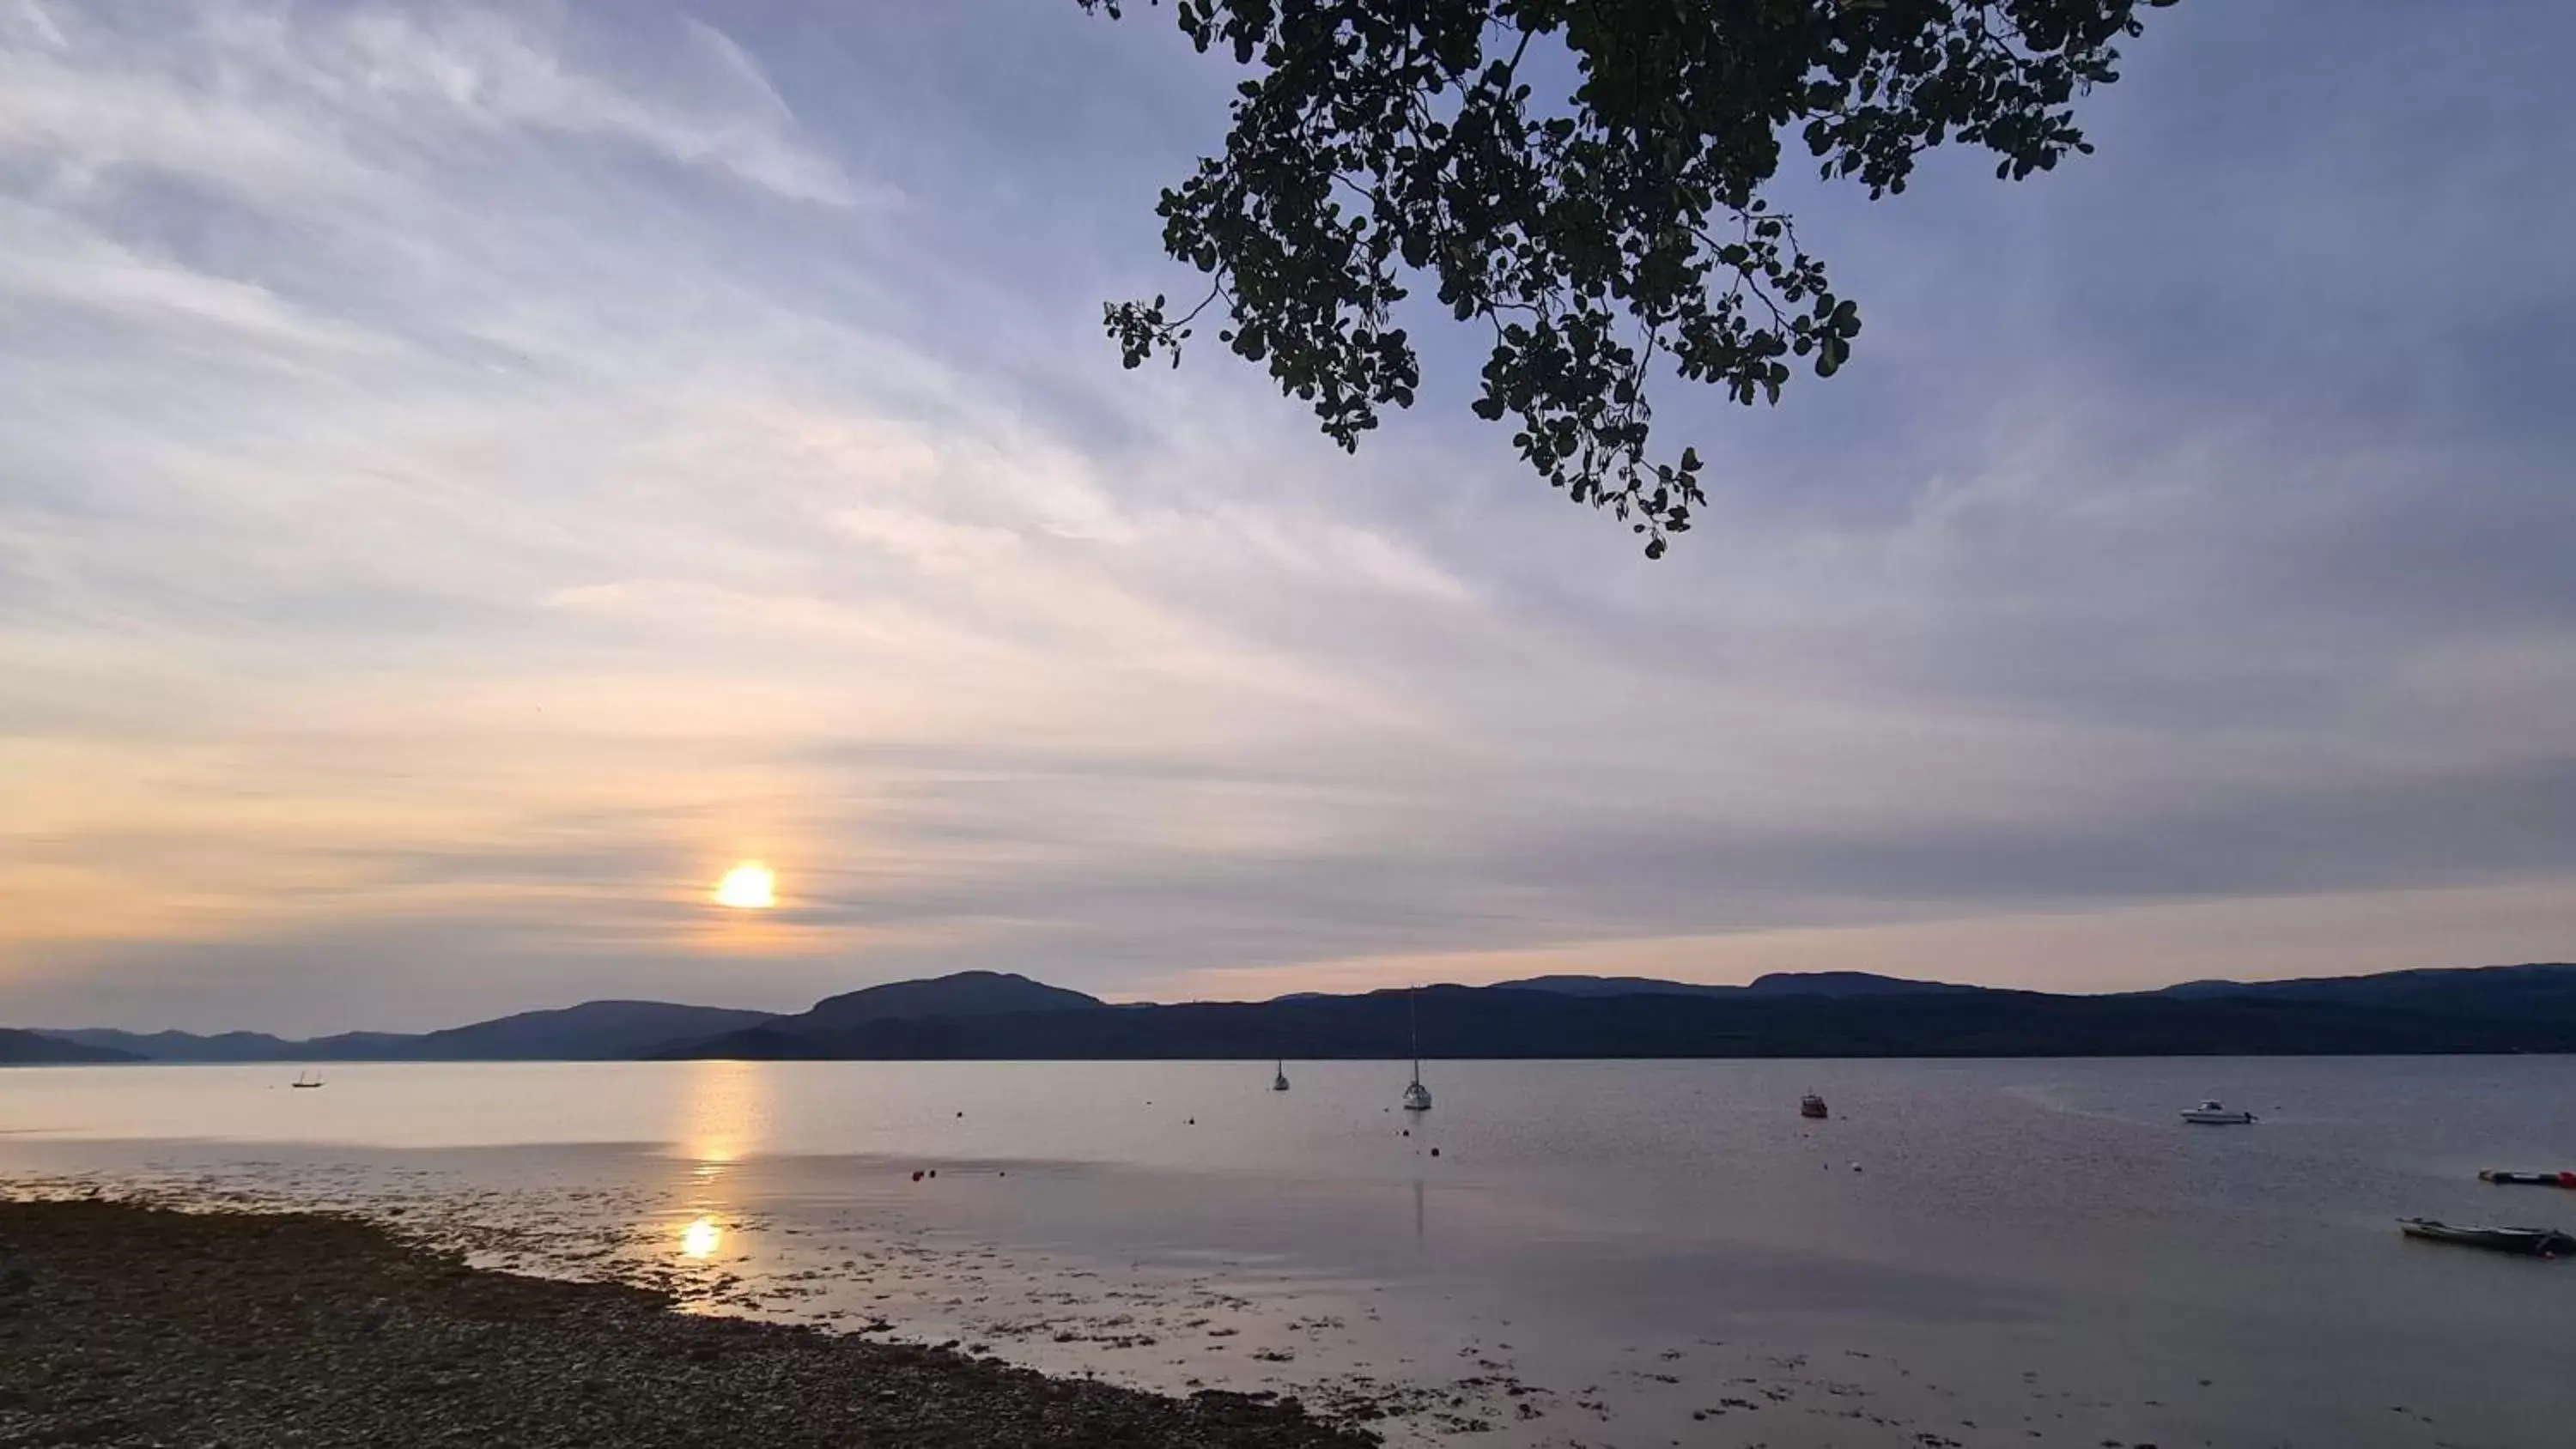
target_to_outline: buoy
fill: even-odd
[[[965,1114],[961,1109],[956,1113],[956,1117],[962,1119]]]
[[[1851,1170],[1856,1173],[1863,1172],[1863,1166],[1856,1162],[1851,1164]]]
[[[911,1173],[911,1180],[917,1183],[923,1180],[924,1174],[922,1170],[916,1169]]]
[[[929,1177],[934,1179],[937,1177],[937,1173],[936,1169],[931,1169],[928,1173]]]
[[[1441,1155],[1439,1148],[1434,1147],[1430,1151],[1430,1156],[1437,1157]]]

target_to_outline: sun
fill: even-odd
[[[767,909],[776,905],[774,874],[759,861],[743,861],[727,872],[715,890],[713,898],[717,905],[738,909]]]

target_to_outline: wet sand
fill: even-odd
[[[881,1343],[799,1327],[677,1312],[669,1295],[636,1286],[536,1278],[473,1266],[355,1218],[307,1213],[186,1212],[110,1201],[0,1202],[0,1444],[374,1445],[905,1446],[1259,1446],[1263,1449],[1358,1449],[1373,1439],[1308,1417],[1295,1402],[1214,1392],[1177,1398],[1035,1372],[945,1349]]]
[[[561,1279],[641,1291],[662,1314],[800,1327],[863,1345],[1014,1366],[1044,1382],[1111,1385],[1160,1403],[1297,1406],[1304,1423],[1353,1429],[1403,1449],[1471,1442],[1500,1449],[1603,1449],[1682,1444],[1708,1449],[1937,1449],[1988,1442],[2118,1447],[2213,1441],[2137,1433],[2142,1406],[2095,1400],[2022,1374],[2010,1394],[1959,1394],[1886,1357],[1846,1346],[1800,1351],[1770,1336],[1601,1345],[1582,1377],[1529,1378],[1521,1360],[1548,1325],[1490,1318],[1419,1337],[1381,1319],[1374,1285],[1262,1280],[1240,1263],[1204,1261],[1178,1269],[1005,1249],[888,1220],[880,1207],[855,1220],[711,1212],[699,1170],[659,1192],[587,1157],[566,1183],[497,1185],[504,1172],[487,1160],[464,1172],[321,1157],[264,1159],[223,1170],[0,1176],[0,1190],[28,1202],[149,1209],[168,1219],[369,1225],[430,1258],[520,1285]],[[917,1190],[992,1181],[952,1167]],[[1118,1443],[1256,1442],[1143,1437]],[[1014,1443],[1002,1437],[909,1442]],[[175,1442],[272,1442],[185,1436]],[[0,1444],[17,1443],[0,1414]]]

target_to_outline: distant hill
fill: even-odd
[[[1745,995],[1804,995],[1838,997],[1972,991],[1980,988],[1857,972],[1767,973],[1748,985],[1718,985],[1624,976],[1550,975],[1496,983],[1500,988],[1539,991],[1561,995],[1597,997],[1636,995],[1736,996]]]
[[[135,1055],[106,1047],[65,1040],[34,1031],[0,1028],[0,1065],[48,1065],[129,1062],[140,1060]]]
[[[398,1051],[403,1058],[455,1060],[608,1059],[637,1057],[682,1040],[693,1040],[750,1027],[772,1019],[771,1013],[646,1001],[603,1000],[560,1009],[528,1012],[422,1035]]]
[[[1785,996],[1851,997],[1979,992],[1987,988],[1940,982],[1902,978],[1852,971],[1806,973],[1769,973],[1759,977],[1745,989],[1755,994]]]
[[[1988,989],[1858,973],[1781,973],[1741,986],[1554,975],[1489,987],[1446,986],[1355,995],[1301,993],[1265,1002],[1118,1006],[1018,975],[981,971],[881,985],[828,998],[793,1016],[648,1002],[606,1001],[516,1015],[417,1036],[360,1032],[299,1042],[256,1033],[0,1032],[0,1062],[141,1059],[173,1061],[512,1060],[656,1057],[932,1059],[1388,1058],[1406,1056],[1417,1014],[1424,1054],[1438,1058],[1649,1057],[2250,1055],[2576,1052],[2576,964],[2539,964],[2271,982],[2194,982],[2150,992],[2082,996]]]
[[[117,1053],[113,1058],[185,1062],[302,1062],[396,1060],[562,1060],[635,1058],[676,1042],[699,1039],[751,1026],[770,1018],[767,1012],[655,1002],[610,1000],[524,1013],[423,1034],[355,1032],[300,1041],[251,1031],[203,1035],[180,1032],[133,1033],[106,1029],[45,1030],[42,1037]]]
[[[701,1040],[667,1045],[659,1055],[697,1057],[793,1058],[841,1056],[847,1043],[864,1038],[880,1023],[940,1023],[1006,1015],[1044,1018],[1071,1012],[1108,1011],[1106,1004],[1084,993],[1044,984],[1016,974],[970,970],[936,978],[889,983],[827,998],[802,1014],[771,1018],[744,1030],[708,1034]]]
[[[2576,963],[2536,963],[2524,965],[2458,969],[2419,969],[2356,977],[2297,979],[2259,982],[2195,981],[2144,994],[2192,1000],[2228,999],[2334,1003],[2352,1006],[2490,1019],[2536,1016],[2545,1018],[2576,1013]]]
[[[138,1059],[199,1062],[246,1062],[282,1060],[292,1044],[270,1034],[241,1031],[204,1035],[175,1031],[136,1033],[102,1028],[46,1029],[39,1034],[55,1039],[105,1049]]]
[[[1412,1021],[1418,1014],[1424,1054],[1451,1058],[1866,1057],[2378,1054],[2576,1052],[2576,990],[2559,1006],[2540,1007],[2558,980],[2576,988],[2576,966],[2534,979],[2520,967],[2447,974],[2445,989],[2464,1002],[2487,990],[2523,1003],[2510,1010],[2429,1012],[2406,1006],[2246,992],[2062,995],[1832,975],[1756,987],[1671,991],[1563,992],[1520,986],[1426,988],[1411,1003],[1403,991],[1351,996],[1304,995],[1257,1003],[1199,1003],[903,1016],[876,1011],[835,1022],[789,1017],[667,1055],[875,1059],[1396,1058],[1408,1054]]]
[[[1016,1012],[1035,1012],[1101,1008],[1101,1000],[1074,990],[1047,985],[1017,974],[978,970],[878,985],[824,999],[802,1016],[779,1018],[778,1025],[789,1026],[802,1022],[841,1027],[879,1019],[931,1016],[974,1017]]]
[[[308,1060],[356,1060],[405,1059],[415,1054],[410,1049],[423,1038],[418,1034],[352,1032],[304,1040],[287,1040],[281,1043],[285,1058]]]
[[[1554,974],[1494,983],[1496,989],[1522,990],[1577,997],[1605,997],[1629,995],[1741,995],[1747,989],[1740,985],[1712,985],[1639,977]]]

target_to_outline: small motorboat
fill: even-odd
[[[2500,1227],[2456,1226],[2429,1219],[2407,1218],[2398,1220],[2402,1231],[2409,1237],[2481,1248],[2519,1255],[2552,1258],[2576,1252],[2576,1238],[2554,1229]]]
[[[2254,1123],[2258,1118],[2249,1111],[2225,1108],[2218,1100],[2206,1100],[2198,1107],[2180,1113],[2184,1122],[2201,1125],[2246,1125]]]
[[[1800,1105],[1801,1116],[1810,1119],[1826,1119],[1829,1115],[1829,1109],[1825,1100],[1819,1095],[1810,1092],[1802,1097]]]
[[[2481,1181],[2502,1185],[2526,1185],[2563,1188],[2576,1191],[2576,1171],[2546,1172],[2519,1172],[2499,1170],[2482,1170],[2479,1174]]]

